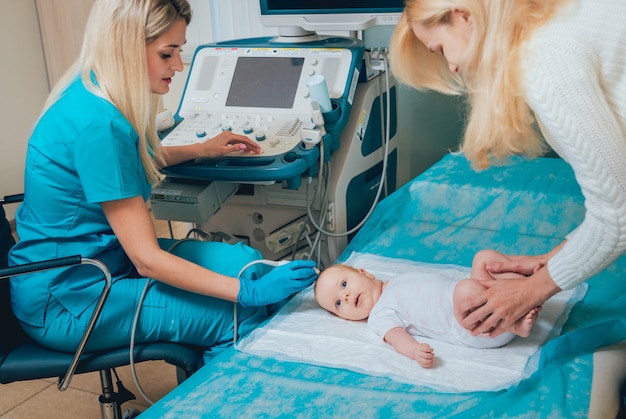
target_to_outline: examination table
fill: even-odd
[[[614,417],[618,409],[619,389],[626,375],[626,341],[626,257],[622,257],[588,282],[586,297],[573,307],[560,335],[546,342],[537,355],[535,372],[517,384],[503,390],[453,393],[436,391],[426,386],[414,385],[345,370],[252,355],[229,348],[141,415],[142,418],[287,417],[399,417],[571,418],[578,417]],[[584,202],[570,167],[561,159],[541,158],[530,160],[515,158],[504,165],[475,173],[462,155],[449,154],[428,170],[379,203],[371,217],[337,260],[344,262],[354,251],[431,263],[469,266],[476,251],[487,247],[511,254],[536,254],[545,252],[557,244],[583,220]]]

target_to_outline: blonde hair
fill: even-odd
[[[110,102],[120,111],[136,130],[140,140],[140,153],[146,176],[151,183],[158,183],[161,178],[157,162],[162,163],[160,142],[156,129],[156,117],[161,101],[160,95],[151,92],[147,71],[146,46],[164,33],[182,17],[188,25],[191,19],[191,8],[186,0],[96,0],[88,19],[81,52],[77,60],[53,89],[44,106],[44,111],[58,99],[66,88],[79,75],[88,90]]]
[[[534,123],[534,118],[523,93],[521,78],[521,64],[524,45],[534,30],[546,23],[552,17],[559,6],[571,0],[407,0],[405,9],[392,37],[390,47],[390,60],[393,73],[399,81],[420,90],[428,89],[451,95],[467,94],[469,113],[461,149],[476,168],[488,168],[492,158],[500,159],[513,154],[535,157],[546,152],[546,146]],[[458,8],[468,10],[472,18],[473,30],[464,61],[458,74],[450,73],[446,59],[440,54],[434,54],[413,34],[412,25],[419,23],[428,26],[447,23],[453,10]]]

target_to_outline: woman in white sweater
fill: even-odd
[[[615,0],[407,0],[405,10],[392,38],[391,47],[391,66],[398,80],[419,89],[430,89],[449,94],[468,94],[469,115],[461,149],[477,168],[487,168],[493,160],[516,154],[536,157],[546,150],[545,142],[572,166],[585,199],[586,213],[584,221],[562,243],[545,255],[512,257],[512,262],[487,264],[491,272],[515,271],[527,275],[524,279],[486,282],[486,292],[467,302],[467,316],[463,324],[477,334],[489,331],[496,336],[532,309],[560,291],[574,287],[602,270],[626,251],[626,19],[626,1]]]

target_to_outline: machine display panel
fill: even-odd
[[[289,109],[293,106],[305,58],[281,57],[238,57],[231,85],[226,102],[226,106],[240,107],[269,108]]]

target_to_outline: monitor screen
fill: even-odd
[[[226,106],[243,107],[257,107],[287,109],[293,106],[305,58],[275,57],[238,57],[231,85],[226,102]]]
[[[299,27],[308,31],[329,30],[342,30],[355,31],[378,25],[395,25],[404,7],[404,0],[297,0],[260,0],[261,20],[265,26],[288,27]]]
[[[359,13],[388,13],[401,12],[404,6],[404,0],[388,0],[384,1],[378,0],[319,0],[313,1],[301,0],[297,1],[291,0],[261,0],[261,6],[262,14],[274,14],[281,13],[292,14],[305,12],[306,13],[328,14],[348,12]]]

